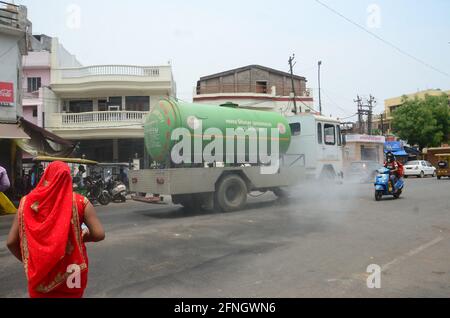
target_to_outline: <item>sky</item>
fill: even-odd
[[[321,71],[322,105],[324,114],[344,118],[356,113],[355,95],[366,96],[372,94],[377,100],[376,114],[383,111],[384,99],[431,88],[450,90],[450,0],[421,0],[318,0],[409,55],[403,54],[323,6],[316,0],[279,1],[249,0],[184,0],[130,0],[126,1],[108,0],[16,0],[15,4],[27,5],[29,18],[33,25],[33,33],[54,36],[84,65],[108,64],[161,65],[172,64],[179,99],[191,101],[196,81],[202,76],[251,64],[258,64],[288,72],[288,57],[295,52],[296,59],[295,74],[307,77],[307,86],[314,90],[315,108],[318,109],[317,61],[322,61]]]

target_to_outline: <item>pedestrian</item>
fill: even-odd
[[[72,185],[71,171],[67,164],[56,160],[48,166],[35,189],[22,198],[17,214],[13,222],[7,241],[7,245],[12,254],[23,263],[28,283],[29,296],[33,298],[71,298],[82,297],[87,284],[88,272],[88,261],[85,243],[102,241],[105,236],[103,228],[91,203],[83,196],[73,192]],[[83,222],[88,228],[82,229]]]
[[[24,195],[28,194],[31,190],[31,177],[29,172],[27,172],[24,176]]]
[[[129,187],[129,183],[127,173],[126,174],[124,168],[120,168],[119,176],[119,180],[124,183],[124,184],[127,188]]]
[[[40,164],[35,163],[33,167],[32,166],[31,181],[31,187],[34,189],[36,187],[40,180],[44,170],[43,166]]]
[[[6,169],[4,167],[0,166],[0,192],[4,192],[10,188],[10,181],[8,177]]]

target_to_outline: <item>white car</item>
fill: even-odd
[[[404,168],[404,177],[406,178],[409,176],[416,176],[422,178],[427,175],[435,177],[436,173],[436,168],[431,165],[428,161],[418,160],[415,161],[409,161],[405,163]]]

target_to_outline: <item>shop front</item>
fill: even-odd
[[[343,147],[344,155],[343,153],[344,162],[344,166],[347,167],[353,162],[362,161],[372,161],[378,163],[383,163],[384,159],[384,153],[383,153],[385,141],[385,137],[383,136],[364,135],[356,134],[349,134],[345,136],[345,146]]]

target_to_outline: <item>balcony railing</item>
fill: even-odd
[[[100,127],[111,128],[119,127],[136,126],[136,128],[140,128],[143,124],[144,118],[148,112],[142,111],[93,111],[95,112],[72,113],[52,113],[50,119],[49,128],[58,129],[70,128],[74,129],[81,128],[96,128]]]
[[[160,73],[160,68],[152,66],[148,67],[139,66],[121,65],[93,65],[95,66],[90,66],[74,68],[68,68],[60,69],[61,73],[61,76],[63,79],[78,78],[94,76],[128,76],[151,77],[159,77]]]
[[[95,123],[106,122],[111,123],[128,121],[137,122],[142,122],[144,117],[147,112],[125,111],[101,111],[99,112],[73,113],[68,113],[62,114],[62,124],[74,124]]]

